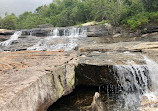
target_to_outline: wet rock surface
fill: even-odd
[[[99,37],[108,36],[112,35],[112,27],[108,27],[104,25],[99,25],[97,26],[88,26],[87,29],[87,36],[90,37]]]
[[[42,39],[44,38],[42,37],[29,36],[25,37],[27,36],[22,36],[18,38],[18,40],[13,41],[12,44],[11,44],[8,46],[0,46],[1,49],[5,51],[22,51],[27,50],[27,48],[32,46],[36,44]]]
[[[1,35],[0,36],[0,42],[8,40],[10,37],[11,36]]]

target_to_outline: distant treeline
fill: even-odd
[[[39,25],[44,24],[51,24],[54,26],[61,26],[63,27],[68,26],[79,25],[86,22],[91,21],[105,21],[110,23],[115,26],[121,25],[125,25],[130,27],[131,29],[135,29],[140,28],[144,25],[148,24],[150,22],[158,22],[158,0],[54,0],[51,4],[38,7],[34,12],[25,12],[17,17],[13,14],[9,15],[6,14],[4,18],[0,18],[0,28],[9,29],[21,29],[36,28],[38,24]]]

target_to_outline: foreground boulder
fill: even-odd
[[[70,63],[72,58],[75,58],[75,55],[66,56],[66,54],[64,53],[48,52],[17,52],[15,53],[0,53],[0,60],[1,58],[0,65],[0,78],[1,82],[0,87],[0,110],[3,111],[44,111],[53,103],[62,96],[67,94],[71,92],[73,90],[74,86],[74,79],[75,75],[74,70],[74,64]]]

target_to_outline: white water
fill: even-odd
[[[116,65],[115,67],[114,65],[115,78],[118,82],[120,85],[121,94],[119,96],[117,100],[117,105],[115,109],[116,110],[130,110],[135,111],[138,107],[140,104],[141,95],[145,93],[145,92],[148,88],[149,78],[148,76],[149,74],[147,66],[135,65],[123,65],[125,66],[120,65]]]
[[[44,50],[51,51],[49,50],[54,51],[60,50],[67,51],[72,50],[74,48],[78,45],[78,42],[79,38],[83,37],[87,37],[87,31],[86,27],[80,27],[76,28],[57,28],[51,31],[49,35],[51,36],[46,37],[46,38],[39,41],[38,43],[33,46],[28,48],[27,50]]]
[[[0,43],[1,46],[7,46],[11,45],[12,42],[18,39],[19,35],[20,37],[22,33],[21,31],[17,31],[10,37],[11,38],[5,41]]]
[[[153,102],[158,103],[158,64],[152,60],[148,58],[145,56],[144,57],[144,58],[148,67],[151,80],[151,85],[150,90],[149,88],[143,96],[146,97],[147,97],[148,100],[152,103]],[[151,104],[150,108],[152,106]],[[156,110],[158,111],[158,109]]]
[[[148,58],[145,56],[144,57],[144,58],[148,67],[150,75],[152,82],[152,88],[150,90],[158,92],[158,64],[152,60]]]
[[[146,106],[141,106],[141,103],[142,97],[145,97],[149,103],[154,103],[152,102],[158,103],[158,64],[152,60],[151,60],[145,56],[144,57],[145,62],[146,60],[146,65],[127,65],[121,66],[123,65],[118,65],[114,66],[114,69],[113,69],[115,73],[114,75],[116,80],[118,81],[119,85],[120,92],[121,92],[117,100],[116,101],[116,105],[114,109],[112,110],[117,111],[137,111],[139,107],[139,109],[146,107],[149,109],[152,107],[154,107],[154,105]],[[144,111],[143,109],[142,111]]]

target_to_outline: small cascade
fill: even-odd
[[[138,111],[138,109],[142,111],[143,111],[147,106],[148,110],[156,105],[158,105],[157,103],[158,103],[158,81],[157,83],[158,77],[158,64],[152,60],[148,59],[145,55],[144,57],[145,61],[146,61],[146,65],[117,65],[113,67],[114,75],[116,81],[117,79],[118,85],[116,86],[112,86],[116,88],[106,88],[107,95],[108,94],[113,94],[113,98],[115,98],[115,104],[113,108],[112,106],[112,111]],[[142,105],[144,104],[143,101],[145,101],[146,106]],[[110,89],[116,89],[115,91]],[[150,104],[155,103],[152,105]],[[108,97],[111,98],[111,96]],[[147,99],[142,99],[145,98]]]
[[[87,37],[87,27],[77,27],[75,28],[57,28],[53,30],[51,30],[49,35],[51,36],[60,37]]]
[[[152,84],[151,82],[152,86],[150,89],[150,90],[158,92],[158,64],[152,60],[148,58],[145,56],[144,57],[144,58],[148,67],[150,75],[151,80]]]
[[[54,32],[52,33],[54,37],[60,36],[59,35],[59,31],[56,27],[56,29],[52,31]]]
[[[158,110],[158,64],[152,60],[148,58],[145,56],[144,57],[144,58],[148,67],[151,80],[151,86],[146,92],[143,96],[143,101],[147,102],[145,103],[146,104],[142,103],[143,107],[142,105],[143,108],[145,104],[146,109],[149,110],[151,109],[149,108],[153,108],[157,109],[156,111]],[[141,111],[143,111],[142,109]]]
[[[149,71],[147,66],[135,65],[126,65],[122,66],[116,65],[118,66],[114,66],[114,72],[115,78],[118,82],[119,85],[120,95],[119,95],[117,100],[116,101],[116,108],[115,106],[114,111],[121,110],[125,110],[136,111],[140,105],[140,100],[142,95],[148,90],[150,82]]]
[[[17,40],[20,35],[21,37],[22,31],[17,31],[10,37],[11,38],[5,41],[0,43],[1,46],[7,46],[11,45],[13,41]]]
[[[83,37],[87,37],[87,28],[85,27],[77,27],[75,28],[57,28],[53,30],[51,30],[49,36],[43,39],[33,46],[28,48],[27,50],[45,50],[49,51],[47,50],[55,51],[60,50],[67,51],[71,50],[77,46],[78,44],[79,39]]]
[[[29,34],[31,36],[33,36],[33,32],[31,30]]]

